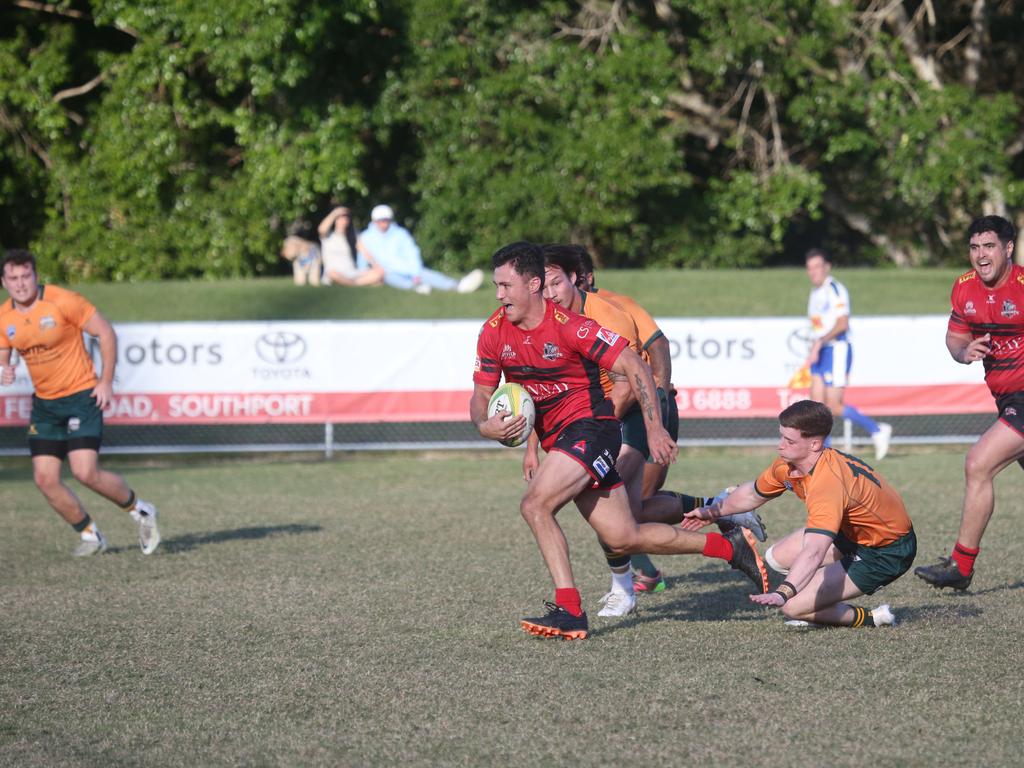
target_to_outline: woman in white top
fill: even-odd
[[[365,286],[382,284],[385,271],[377,265],[358,240],[349,209],[343,206],[337,206],[327,215],[318,226],[318,233],[321,240],[321,252],[324,272],[322,283],[352,286]],[[361,270],[356,265],[355,254],[357,250],[364,255],[371,266]]]

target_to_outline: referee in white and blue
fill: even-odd
[[[808,300],[808,314],[813,342],[807,360],[811,376],[810,399],[827,404],[836,419],[848,419],[868,433],[874,445],[876,461],[882,459],[888,451],[892,432],[891,424],[877,422],[854,407],[843,403],[843,397],[852,363],[852,350],[849,325],[850,301],[847,289],[830,275],[831,264],[826,251],[813,247],[805,256],[807,274],[813,286]]]

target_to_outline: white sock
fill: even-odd
[[[634,590],[633,587],[633,575],[631,569],[627,567],[625,573],[618,573],[612,570],[612,590],[623,592],[627,594],[632,594]]]
[[[82,540],[94,541],[98,539],[98,529],[92,520],[85,529],[80,532],[80,536]]]

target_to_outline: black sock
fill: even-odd
[[[90,516],[86,512],[84,518],[80,522],[72,524],[73,529],[77,532],[81,533],[89,526],[92,521]]]

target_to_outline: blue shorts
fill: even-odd
[[[821,376],[827,387],[845,388],[847,386],[848,378],[852,363],[852,347],[848,341],[835,341],[821,348],[818,360],[810,368],[811,376]]]

